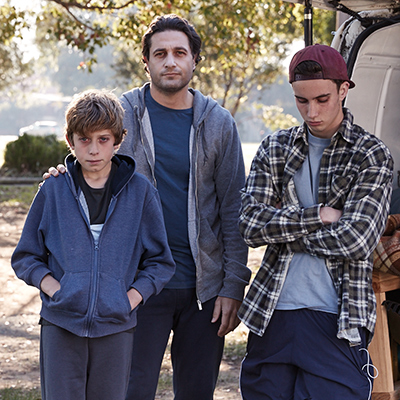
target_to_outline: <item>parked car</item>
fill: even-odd
[[[54,135],[61,138],[63,135],[63,130],[61,126],[57,122],[53,121],[37,121],[32,124],[28,126],[23,127],[19,129],[19,136],[26,134],[39,136]]]

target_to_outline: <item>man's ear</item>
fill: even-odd
[[[142,62],[144,65],[144,71],[145,71],[147,76],[150,77],[150,73],[148,65],[148,60],[144,55],[142,58]]]

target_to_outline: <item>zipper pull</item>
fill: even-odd
[[[202,304],[200,300],[197,300],[198,307],[201,312],[202,310]]]

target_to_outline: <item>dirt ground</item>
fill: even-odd
[[[1,206],[0,213],[0,387],[39,387],[39,336],[38,315],[40,308],[40,302],[37,289],[28,286],[16,278],[10,264],[10,257],[19,238],[26,213],[22,208]]]
[[[39,329],[38,322],[39,318],[40,302],[37,289],[32,287],[28,287],[25,283],[16,278],[10,264],[10,258],[19,238],[26,215],[26,210],[17,206],[6,206],[0,205],[0,388],[13,387],[22,387],[31,388],[40,386],[39,375]],[[241,399],[238,387],[238,380],[241,360],[243,356],[247,332],[242,323],[234,332],[228,335],[226,339],[227,347],[221,367],[219,380],[215,394],[214,399],[235,400]],[[157,399],[173,399],[171,388],[171,367],[168,354],[166,353],[161,374],[163,382],[162,387],[157,394]],[[251,250],[249,261],[249,267],[255,267],[259,264],[263,249]]]

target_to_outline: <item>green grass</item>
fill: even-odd
[[[28,209],[38,189],[38,184],[33,185],[0,185],[0,204],[5,203],[3,204],[13,206],[11,205],[21,206]]]
[[[8,388],[4,389],[0,389],[0,399],[3,400],[41,400],[41,396],[40,391],[39,389],[32,389],[12,388]]]

